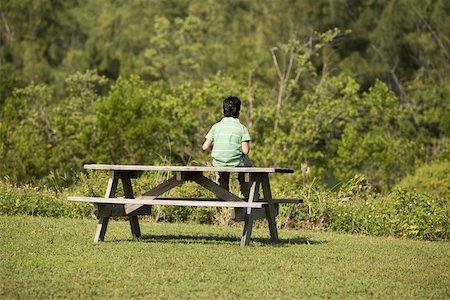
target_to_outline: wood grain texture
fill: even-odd
[[[293,173],[295,170],[288,168],[268,168],[246,167],[215,167],[193,166],[160,166],[138,165],[122,165],[100,164],[85,164],[84,167],[86,169],[103,170],[120,171],[170,171],[193,172],[226,172],[249,173]]]
[[[124,204],[154,205],[163,205],[186,206],[200,206],[223,207],[242,207],[261,208],[269,203],[265,202],[226,201],[220,200],[215,201],[193,200],[186,199],[180,200],[160,200],[156,197],[152,196],[146,196],[136,197],[135,199],[119,198],[112,198],[90,197],[77,197],[72,196],[68,197],[68,201],[89,202],[93,203]]]
[[[268,221],[270,234],[273,242],[276,243],[278,242],[278,233],[276,223],[276,212],[275,205],[273,202],[268,174],[263,174],[261,180],[264,195],[264,199],[268,202],[268,206],[266,207],[267,221]]]

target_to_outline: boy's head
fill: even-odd
[[[234,96],[228,96],[223,102],[223,109],[224,117],[229,117],[238,118],[240,110],[241,102],[239,98]]]

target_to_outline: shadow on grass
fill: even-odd
[[[171,243],[181,243],[190,244],[194,243],[209,244],[235,244],[239,245],[241,239],[240,237],[228,236],[194,235],[181,235],[146,235],[142,236],[140,240],[145,242],[154,243],[166,242]],[[274,244],[270,238],[253,238],[251,243],[255,243],[260,245],[269,246],[277,246],[300,245],[304,244],[306,245],[310,245],[328,243],[327,241],[321,241],[313,240],[308,237],[293,237],[295,238],[283,239],[279,239],[278,243]]]

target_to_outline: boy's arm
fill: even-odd
[[[241,150],[243,154],[248,154],[250,151],[250,141],[242,141],[241,146]]]
[[[205,151],[211,147],[212,143],[212,141],[208,139],[206,139],[202,146],[202,149]]]

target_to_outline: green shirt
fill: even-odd
[[[220,122],[214,124],[206,136],[207,139],[213,142],[212,154],[213,162],[212,161],[213,166],[243,166],[243,155],[240,149],[242,141],[250,141],[251,138],[247,129],[244,125],[241,124],[238,118],[228,117],[224,117]]]

